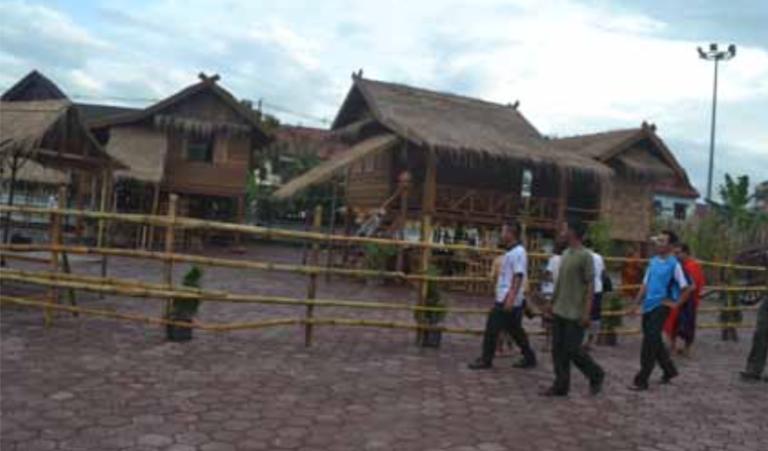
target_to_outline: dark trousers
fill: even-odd
[[[747,372],[757,375],[761,375],[764,372],[768,355],[768,300],[764,300],[758,311],[756,329],[753,336],[752,346],[747,363]]]
[[[486,323],[483,342],[483,350],[482,359],[488,363],[492,363],[495,356],[496,348],[499,334],[502,330],[506,330],[510,335],[517,346],[521,349],[525,363],[536,363],[536,357],[531,347],[526,333],[522,324],[524,306],[513,308],[511,312],[506,312],[501,304],[496,304],[493,309],[489,313]]]
[[[642,317],[642,329],[643,337],[641,351],[641,368],[635,379],[635,384],[642,386],[647,385],[650,377],[657,362],[662,369],[665,376],[672,376],[677,374],[677,370],[670,357],[669,352],[663,340],[662,335],[664,325],[670,312],[670,308],[665,306],[661,306],[647,313],[644,313]]]
[[[555,315],[552,324],[552,354],[555,379],[553,390],[559,394],[567,394],[570,387],[570,371],[572,362],[587,378],[591,384],[599,384],[604,376],[604,371],[587,352],[585,352],[582,346],[585,330],[580,321],[568,319]]]

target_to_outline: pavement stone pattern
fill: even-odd
[[[551,359],[541,351],[539,368],[529,371],[511,369],[511,358],[498,359],[493,371],[473,372],[465,367],[480,351],[480,337],[445,335],[440,350],[416,348],[413,332],[347,327],[316,327],[313,347],[305,348],[302,328],[296,326],[226,333],[197,333],[192,343],[165,343],[160,327],[57,313],[55,325],[46,331],[39,310],[3,305],[0,318],[0,450],[5,451],[112,451],[352,450],[549,451],[768,451],[768,383],[743,384],[735,374],[743,367],[752,334],[743,330],[740,343],[721,343],[717,331],[701,331],[693,356],[678,359],[682,375],[672,386],[653,384],[649,392],[636,394],[626,388],[638,366],[638,337],[624,337],[618,347],[597,347],[593,354],[609,373],[604,394],[590,398],[586,381],[576,371],[569,399],[542,399],[537,392],[552,382]],[[205,286],[238,292],[303,296],[306,278],[285,274],[211,269],[206,272]],[[413,299],[414,289],[334,279],[320,286],[319,297],[397,301]],[[202,306],[202,321],[222,322],[302,315],[304,309],[251,305],[207,305]],[[159,301],[81,295],[80,305],[154,314],[160,313]],[[110,264],[110,276],[161,281],[161,265],[114,258]],[[316,309],[316,315],[410,321],[411,313]],[[298,249],[254,248],[240,258],[268,258],[274,261],[297,262]],[[483,306],[492,300],[450,294],[452,305]],[[448,318],[451,325],[482,327],[484,317]],[[76,263],[75,272],[98,274],[98,264]],[[26,292],[27,288],[4,285],[10,293]],[[540,352],[544,342],[536,336],[533,346]]]

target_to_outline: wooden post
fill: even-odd
[[[400,238],[401,240],[405,238],[405,231],[407,224],[407,220],[408,200],[410,184],[410,175],[407,171],[402,174],[401,173],[399,182],[400,186],[400,205],[399,218]],[[399,247],[397,257],[396,270],[400,272],[404,271],[405,255],[405,250],[403,247]]]
[[[332,235],[335,234],[336,224],[337,196],[338,198],[338,181],[333,179],[332,194],[332,199],[330,215],[330,229],[329,233]],[[333,263],[334,245],[333,243],[329,243],[326,250],[327,253],[326,258],[326,268],[331,267]],[[330,273],[326,273],[326,281],[330,281]]]
[[[7,206],[13,206],[14,201],[18,170],[20,165],[19,161],[19,157],[15,152],[11,160],[9,184]],[[13,216],[11,212],[8,212],[5,216],[5,222],[3,232],[3,238],[2,240],[3,244],[10,244],[12,222]],[[0,257],[0,266],[6,266],[5,256]]]
[[[62,217],[52,213],[50,216],[50,241],[52,245],[57,246],[62,245]],[[58,189],[58,198],[57,209],[62,210],[66,208],[66,202],[67,190],[66,185],[61,184]],[[59,252],[52,250],[50,257],[50,270],[53,274],[58,272]],[[54,304],[58,303],[58,290],[52,286],[47,289],[47,302]],[[46,327],[50,327],[53,322],[53,312],[50,308],[46,308],[44,312],[44,323]]]
[[[317,290],[317,274],[312,272],[309,276],[307,291],[307,298],[311,300],[316,298]],[[321,205],[317,205],[314,210],[313,219],[313,232],[319,232],[322,225],[322,218],[323,210]],[[313,244],[308,264],[312,266],[316,266],[319,260],[319,253],[320,247],[319,243]],[[305,346],[309,347],[312,343],[312,334],[313,330],[311,324],[305,324]],[[314,306],[310,305],[307,305],[306,310],[306,320],[312,319]]]
[[[75,208],[78,210],[84,210],[84,190],[85,182],[84,184],[85,173],[81,171],[76,171],[77,176],[73,177],[75,182],[73,185],[75,190]],[[79,243],[83,235],[84,223],[84,218],[80,216],[75,219],[75,239]]]
[[[174,253],[175,231],[175,221],[177,208],[178,198],[177,194],[169,194],[168,214],[169,224],[166,228],[165,245],[165,253],[170,256]],[[164,264],[164,282],[169,288],[173,288],[173,262],[171,259],[167,259]],[[165,304],[163,318],[168,318],[171,311],[172,303],[172,299],[168,299]]]
[[[426,171],[423,186],[421,241],[427,243],[431,243],[433,236],[433,229],[432,216],[435,212],[436,192],[437,185],[436,180],[437,161],[434,151],[428,150],[426,154]],[[429,247],[424,247],[420,264],[420,270],[421,274],[426,275],[430,267],[431,251]],[[422,306],[426,304],[428,292],[428,281],[422,281],[420,285],[418,305]],[[417,330],[417,343],[421,345],[424,334],[422,330]]]
[[[236,201],[237,203],[237,220],[238,224],[245,224],[245,217],[246,209],[245,196],[238,196]],[[242,238],[240,233],[235,233],[235,244],[237,247],[241,246]]]
[[[557,214],[555,228],[555,233],[558,234],[562,231],[567,220],[566,215],[568,196],[568,177],[565,169],[558,169],[558,197]]]
[[[152,216],[158,215],[159,204],[160,192],[160,182],[155,183],[151,211]],[[149,225],[148,237],[147,242],[149,248],[152,249],[154,242],[154,235],[155,229],[154,225]]]

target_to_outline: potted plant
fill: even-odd
[[[368,243],[365,247],[365,266],[367,270],[382,271],[386,271],[389,267],[390,261],[397,256],[397,248],[390,246],[385,246],[374,243]],[[380,285],[384,283],[384,277],[373,277],[368,279],[369,282],[376,285]]]
[[[435,327],[439,327],[443,322],[447,316],[447,312],[441,311],[415,311],[415,319],[418,324]],[[447,304],[442,298],[437,282],[430,280],[427,283],[426,294],[424,306],[426,307],[447,308]],[[422,330],[420,334],[420,345],[424,347],[440,348],[442,336],[442,331],[438,329],[430,329],[426,330]],[[430,269],[427,273],[428,276],[438,276],[436,269]]]
[[[168,314],[168,319],[175,322],[193,323],[194,319],[198,312],[201,302],[199,299],[173,299]],[[189,327],[178,326],[169,324],[166,327],[166,334],[167,340],[175,342],[181,342],[190,341],[193,336],[193,329]],[[203,275],[203,270],[197,266],[193,266],[185,275],[182,284],[185,287],[199,289],[201,280]]]
[[[602,320],[602,344],[613,346],[617,345],[618,341],[618,336],[617,331],[623,324],[623,316],[617,314],[623,311],[624,307],[623,301],[618,293],[612,292],[606,294],[606,298],[603,303],[605,307],[603,311],[608,313]]]

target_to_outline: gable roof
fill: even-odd
[[[5,102],[16,101],[62,100],[68,98],[58,86],[48,78],[36,70],[33,70],[25,76],[5,92],[0,99]]]
[[[516,105],[503,105],[473,98],[398,84],[365,79],[358,75],[353,75],[353,84],[331,128],[341,130],[366,120],[366,110],[381,125],[401,138],[421,146],[454,156],[474,156],[513,160],[536,165],[547,165],[584,171],[595,174],[609,174],[612,170],[598,161],[570,152],[563,152],[551,145],[519,111]]]
[[[189,86],[175,94],[141,110],[132,111],[91,121],[89,125],[93,128],[102,128],[135,123],[149,118],[197,94],[207,91],[212,93],[252,127],[256,131],[260,141],[265,144],[269,142],[269,138],[263,130],[259,119],[256,113],[242,104],[228,91],[217,84],[218,75],[210,77],[200,74],[201,81]]]
[[[678,162],[666,144],[657,134],[655,126],[644,122],[637,128],[624,129],[553,139],[552,142],[561,149],[588,157],[604,163],[618,161],[638,173],[646,172],[655,172],[659,178],[667,179],[671,177],[677,179],[676,187],[677,193],[692,197],[698,197],[698,193],[691,184],[686,172]],[[657,157],[646,153],[638,152],[635,146],[644,140],[650,142],[659,153]],[[660,163],[667,167],[660,167]]]
[[[124,166],[117,160],[109,156],[98,143],[86,127],[72,103],[67,100],[26,101],[0,102],[0,135],[2,139],[0,146],[0,159],[13,155],[21,155],[48,167],[64,168],[69,167],[94,168],[109,166],[119,168]]]

